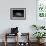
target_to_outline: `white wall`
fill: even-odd
[[[36,24],[36,0],[0,0],[0,34],[4,33],[6,30],[12,27],[17,27],[15,26],[19,27],[19,32],[30,32],[31,35],[33,31],[32,32],[31,26],[32,24]],[[26,8],[26,20],[10,20],[10,8]],[[7,32],[8,32],[8,31],[7,30]]]

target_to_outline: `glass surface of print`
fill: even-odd
[[[37,3],[37,15],[40,17],[46,17],[46,0],[38,0]]]

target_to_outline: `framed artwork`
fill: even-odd
[[[46,19],[46,0],[38,0],[37,3],[37,14],[40,18],[44,17],[43,18],[45,17]]]
[[[13,20],[25,20],[26,18],[26,8],[10,8],[10,19]]]
[[[42,26],[46,25],[46,0],[37,0],[36,4],[37,2],[36,7],[37,12],[36,17],[36,24],[39,25],[44,25]]]

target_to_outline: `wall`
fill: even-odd
[[[2,34],[6,32],[11,32],[6,29],[8,29],[12,27],[17,27],[15,26],[19,27],[19,32],[30,32],[31,37],[32,36],[32,32],[33,32],[31,28],[32,23],[33,24],[36,24],[36,0],[0,0],[0,34]],[[10,20],[10,8],[26,8],[26,20]]]

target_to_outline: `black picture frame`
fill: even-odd
[[[26,18],[26,8],[10,8],[10,19],[13,20],[25,20]]]

